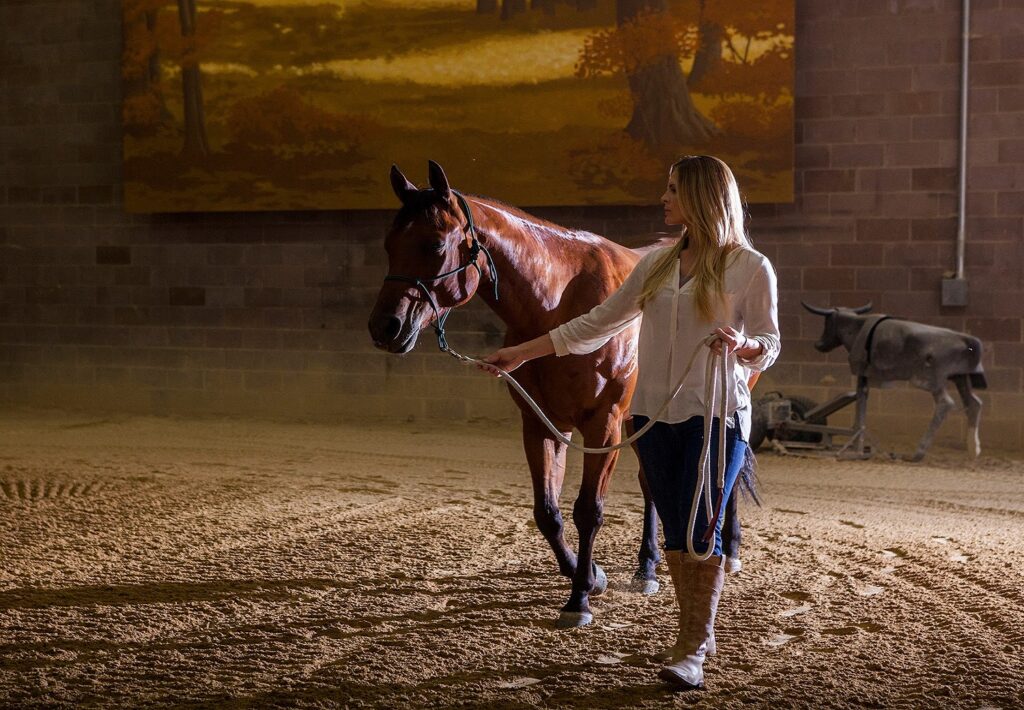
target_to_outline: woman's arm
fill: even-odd
[[[637,303],[650,260],[655,252],[650,252],[643,257],[620,287],[603,302],[586,313],[532,340],[502,349],[482,359],[486,364],[496,366],[478,365],[479,369],[499,375],[497,368],[510,372],[529,360],[552,354],[560,356],[593,352],[625,328],[642,313]]]
[[[642,314],[637,300],[642,293],[643,285],[652,263],[665,250],[656,250],[644,255],[618,289],[601,303],[585,313],[550,331],[554,352],[559,357],[571,354],[588,354],[598,349],[627,327]]]
[[[761,263],[750,279],[741,304],[741,311],[748,340],[756,342],[760,347],[737,350],[737,357],[745,367],[757,371],[763,371],[772,365],[780,354],[781,346],[777,308],[777,279],[773,268],[766,258],[762,257]]]

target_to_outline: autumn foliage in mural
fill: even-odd
[[[432,158],[442,161],[459,187],[519,204],[648,204],[657,200],[667,165],[681,154],[698,152],[718,154],[732,164],[750,201],[785,201],[792,197],[792,0],[383,0],[124,0],[123,111],[127,208],[137,211],[368,208],[392,207],[386,168],[393,162],[414,165]]]

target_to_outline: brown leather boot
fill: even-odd
[[[665,551],[679,608],[679,630],[672,660],[659,672],[659,677],[680,689],[691,689],[703,687],[703,664],[708,651],[709,643],[713,643],[714,621],[725,575],[721,557],[715,556],[704,562],[697,562],[690,559],[685,551]]]
[[[665,558],[669,568],[669,572],[673,583],[673,589],[681,588],[681,575],[684,574],[683,567],[683,558],[687,557],[685,551],[676,551],[666,550]],[[679,660],[687,654],[685,650],[685,639],[681,638],[681,630],[677,634],[674,644],[653,655],[654,660],[671,663]],[[717,652],[716,642],[713,630],[706,644],[705,656],[714,656]]]

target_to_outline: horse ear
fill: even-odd
[[[441,166],[433,160],[428,161],[429,184],[438,194],[443,200],[449,200],[451,189],[448,180]]]
[[[407,179],[397,166],[393,164],[390,171],[390,179],[392,187],[396,195],[403,204],[407,204],[410,196],[418,191],[417,187]]]
[[[854,313],[859,314],[864,314],[868,312],[872,309],[872,302],[869,301],[866,305],[856,308],[852,309]]]
[[[805,309],[812,313],[817,315],[826,316],[831,315],[834,311],[834,309],[830,309],[822,308],[810,305],[805,302],[801,301],[801,303]]]

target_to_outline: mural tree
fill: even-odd
[[[714,16],[709,16],[707,12],[707,0],[699,0],[699,15],[697,23],[698,31],[697,47],[694,56],[694,60],[686,82],[691,90],[699,88],[707,77],[714,75],[721,66],[723,42],[725,35],[725,29]]]
[[[183,153],[190,156],[199,157],[208,155],[210,151],[206,131],[202,92],[201,71],[197,55],[196,8],[196,0],[178,0],[178,7],[181,31],[181,35],[184,40],[181,58],[181,70],[184,114],[185,136]]]
[[[160,51],[158,38],[159,10],[166,0],[124,0],[123,7],[124,49],[122,57],[123,99],[122,114],[126,131],[135,136],[153,136],[170,121],[170,114],[167,109],[161,86]]]
[[[680,57],[693,56],[698,41],[691,24],[668,12],[666,0],[616,0],[616,28],[599,32],[587,39],[577,64],[577,76],[626,75],[632,104],[631,117],[625,130],[634,139],[659,152],[702,143],[719,133],[717,126],[700,112],[693,103],[687,82],[680,66]]]
[[[122,63],[125,96],[123,110],[126,129],[136,136],[153,136],[162,131],[173,130],[171,113],[168,109],[168,96],[164,93],[161,63],[165,60],[176,64],[180,67],[183,134],[182,155],[190,157],[204,157],[210,153],[204,108],[200,62],[203,51],[214,43],[214,35],[223,15],[216,11],[204,12],[202,28],[197,23],[196,0],[123,0],[124,49]]]
[[[708,0],[701,8],[702,32],[718,41],[718,61],[696,65],[702,51],[698,49],[689,80],[690,88],[719,100],[709,113],[726,135],[724,141],[734,148],[755,139],[781,145],[792,142],[792,56],[793,40],[789,5],[781,0],[763,0],[755,4],[741,0]],[[775,163],[762,161],[759,168],[771,170],[781,164],[783,152]]]

